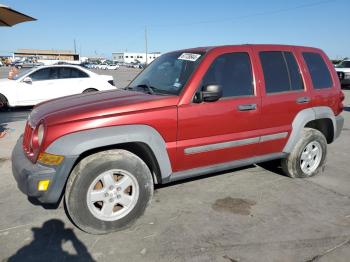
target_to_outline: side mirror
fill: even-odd
[[[215,84],[211,85],[204,86],[201,92],[201,100],[207,102],[214,102],[218,100],[222,97],[222,89],[221,85],[213,85]]]
[[[23,80],[23,82],[28,84],[32,84],[32,79],[29,77],[25,77]]]

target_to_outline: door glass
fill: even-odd
[[[51,80],[58,79],[58,69],[60,68],[55,67],[53,69],[52,67],[50,71],[50,75],[49,79]]]
[[[48,80],[50,77],[50,68],[43,68],[45,69],[41,69],[36,71],[30,75],[28,76],[33,80],[31,81],[35,81]]]
[[[250,59],[248,53],[242,52],[238,52],[236,53],[232,53],[224,54],[215,59],[208,70],[203,78],[202,83],[202,87],[213,84],[217,85],[221,85],[223,92],[223,97],[227,97],[246,96],[254,95],[254,88],[252,70]]]
[[[292,53],[291,52],[273,51],[266,51],[264,52],[260,52],[260,58],[263,70],[264,76],[266,93],[274,93],[290,91],[297,90],[303,90],[304,87],[299,67]]]
[[[63,67],[59,69],[59,78],[62,79],[70,78],[71,76],[71,69],[67,67]]]
[[[83,72],[80,70],[73,68],[71,68],[71,78],[84,78],[89,76],[84,72]]]

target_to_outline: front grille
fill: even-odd
[[[337,72],[339,79],[342,80],[344,79],[344,74],[345,76],[344,72]]]

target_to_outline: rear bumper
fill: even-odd
[[[39,164],[40,163],[33,164],[25,155],[22,148],[22,137],[20,137],[12,153],[12,169],[13,175],[21,192],[28,196],[37,198],[41,203],[57,203],[59,200],[64,188],[68,176],[72,168],[77,157],[65,157],[65,160],[58,166],[51,167]],[[39,191],[37,187],[40,180],[50,180],[49,186],[47,191]]]
[[[337,139],[339,137],[344,125],[344,120],[343,116],[339,115],[335,117],[336,125],[336,127],[334,139]]]

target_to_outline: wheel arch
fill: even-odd
[[[335,116],[331,108],[324,106],[320,107],[316,107],[305,109],[299,112],[294,119],[292,123],[292,130],[288,140],[283,150],[286,153],[290,153],[295,145],[299,139],[301,135],[303,128],[307,127],[316,129],[320,131],[326,138],[328,143],[332,143],[335,138],[335,134],[337,133]]]
[[[7,97],[2,93],[0,93],[0,107],[1,109],[4,105],[5,107],[9,105],[9,101]],[[4,99],[6,101],[1,101]]]
[[[155,183],[161,183],[163,178],[168,176],[173,172],[166,148],[166,143],[160,134],[152,127],[145,125],[123,125],[125,126],[106,127],[78,132],[66,135],[56,140],[45,150],[47,153],[68,156],[72,156],[76,158],[74,165],[88,155],[98,152],[110,149],[125,149],[135,154],[145,161],[152,173]]]
[[[72,170],[80,161],[88,156],[99,152],[116,149],[121,149],[126,150],[136,155],[144,161],[150,170],[153,178],[154,184],[162,183],[161,171],[157,159],[154,154],[152,150],[148,145],[143,142],[126,142],[128,143],[123,143],[110,145],[96,148],[90,149],[81,153],[74,163]]]

